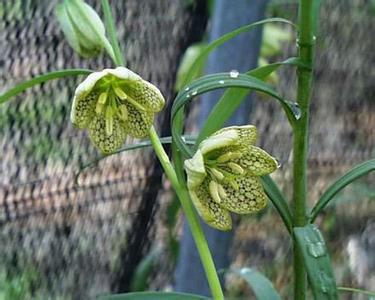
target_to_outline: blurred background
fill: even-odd
[[[69,120],[70,106],[75,87],[84,77],[51,81],[28,90],[0,108],[0,299],[93,299],[100,294],[145,290],[181,290],[207,294],[206,282],[193,275],[195,266],[199,267],[179,206],[152,152],[148,149],[121,153],[92,164],[81,173],[76,184],[74,175],[85,166],[101,157],[90,143],[86,132],[74,129]],[[309,164],[309,200],[311,207],[328,185],[357,163],[375,157],[375,47],[373,35],[375,28],[375,2],[370,0],[322,0],[317,41],[317,50],[312,112]],[[168,106],[157,118],[157,128],[162,136],[170,136],[169,110],[176,93],[177,70],[190,45],[202,45],[237,27],[265,17],[283,17],[296,21],[297,0],[234,0],[128,0],[111,2],[123,51],[129,68],[159,87],[167,100]],[[82,60],[67,44],[54,16],[57,0],[0,0],[0,94],[19,82],[42,73],[63,68],[89,68],[95,70],[114,66],[104,54],[97,59]],[[374,173],[356,182],[339,194],[317,222],[328,244],[338,284],[373,290],[375,285],[375,178]],[[291,244],[280,219],[271,204],[260,214],[237,217],[233,231],[224,235],[206,229],[215,251],[216,264],[223,272],[232,267],[253,267],[266,275],[285,299],[291,299]],[[275,24],[242,36],[213,53],[201,74],[235,69],[241,71],[296,55],[295,34],[289,26]],[[278,106],[263,95],[251,95],[241,111],[230,122],[241,124],[249,122],[259,128],[259,146],[279,159],[282,167],[272,175],[287,195],[291,194],[291,133],[286,119]],[[268,80],[285,98],[294,99],[296,78],[293,68],[284,67]],[[210,106],[220,95],[212,93],[203,101],[196,101],[189,109],[187,132],[196,132]],[[230,275],[224,277],[228,299],[253,299],[253,294],[244,281]],[[100,1],[87,1],[102,15]],[[344,292],[341,299],[367,299]]]

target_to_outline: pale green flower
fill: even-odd
[[[127,135],[137,138],[147,137],[150,128],[153,123],[154,114],[162,109],[165,103],[163,96],[156,87],[125,67],[119,67],[115,69],[108,69],[90,74],[76,89],[73,101],[71,113],[71,120],[74,125],[79,128],[88,128],[90,138],[95,145],[105,154],[113,153],[116,150],[123,144]]]
[[[253,213],[257,212],[266,206],[267,199],[261,183],[260,176],[268,174],[277,169],[277,161],[262,149],[254,146],[257,136],[256,128],[251,125],[246,126],[234,126],[222,129],[218,131],[200,143],[197,151],[193,157],[185,161],[185,168],[187,175],[189,193],[196,208],[201,217],[211,226],[221,230],[229,230],[232,226],[230,212],[241,214]]]

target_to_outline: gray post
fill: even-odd
[[[260,28],[238,36],[215,50],[208,59],[206,71],[208,73],[224,72],[234,70],[244,72],[256,67],[258,58],[261,41],[261,30]],[[226,0],[216,0],[215,7],[212,18],[212,26],[210,32],[210,41],[214,40],[226,33],[244,25],[251,23],[263,18],[265,10],[268,0],[238,0],[234,1]],[[207,281],[193,240],[188,226],[185,222],[184,227],[183,235],[180,246],[180,252],[175,275],[175,291],[188,292],[205,295],[209,295],[210,293]],[[232,232],[221,232],[203,224],[203,228],[209,244],[217,269],[225,269],[229,267],[230,261],[228,253],[231,245],[233,234]],[[214,91],[203,96],[198,122],[201,127],[222,93],[222,91]],[[227,123],[227,125],[244,124],[248,124],[251,107],[251,96],[244,102]]]

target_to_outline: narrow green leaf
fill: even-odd
[[[143,148],[152,146],[152,144],[150,140],[146,140],[132,144],[129,144],[108,155],[103,155],[89,162],[82,166],[75,176],[75,184],[78,184],[78,179],[81,174],[85,169],[90,168],[96,165],[102,160],[110,156],[124,152]],[[187,144],[195,145],[195,137],[189,136],[183,136],[184,139]],[[172,137],[168,136],[170,137],[164,137],[160,138],[160,142],[163,144],[168,144],[172,143]]]
[[[311,68],[303,63],[298,57],[291,57],[281,62],[278,62],[259,67],[248,71],[246,74],[250,75],[257,78],[261,80],[265,80],[270,74],[276,71],[279,67],[288,65],[291,66],[300,67],[309,70],[311,70]]]
[[[145,291],[148,287],[148,280],[150,276],[156,261],[157,261],[158,257],[162,254],[162,249],[160,248],[153,248],[141,261],[137,266],[137,267],[131,280],[130,287],[130,291],[135,292],[141,291]]]
[[[320,300],[334,300],[338,299],[336,284],[330,261],[324,240],[320,232],[316,226],[312,224],[310,224],[303,227],[295,227],[293,230],[297,245],[303,256],[311,288],[315,299]]]
[[[262,177],[262,181],[264,188],[265,191],[267,195],[275,207],[283,221],[289,233],[292,233],[293,224],[292,221],[292,216],[289,209],[286,198],[285,197],[271,177],[268,175]]]
[[[65,70],[55,71],[45,74],[37,76],[29,80],[20,83],[15,86],[0,96],[0,104],[7,102],[11,97],[13,97],[29,88],[47,81],[61,78],[71,76],[83,75],[87,75],[93,72],[93,71],[86,69],[67,69]]]
[[[187,81],[186,80],[188,74],[192,74],[192,81],[193,80],[202,75],[203,70],[206,60],[200,60],[198,67],[197,65],[193,74],[191,73],[190,69],[193,67],[195,61],[199,56],[205,48],[207,44],[202,42],[196,43],[189,46],[186,50],[180,62],[177,73],[175,85],[175,90],[178,91],[184,86]]]
[[[173,141],[184,156],[189,157],[192,155],[191,151],[182,140],[180,133],[181,128],[180,124],[174,124],[175,117],[180,117],[179,112],[189,102],[195,97],[201,94],[217,89],[232,87],[255,90],[269,95],[278,100],[284,109],[290,122],[294,123],[296,119],[291,103],[285,100],[273,90],[271,86],[256,78],[245,74],[235,74],[231,73],[220,73],[204,76],[194,81],[182,91],[177,96],[172,107],[171,116]],[[224,119],[228,117],[228,111],[233,103],[230,102],[225,105],[225,110],[221,109],[217,110],[215,117],[219,119]]]
[[[262,274],[254,269],[248,268],[242,268],[240,269],[235,269],[231,271],[242,278],[245,279],[253,291],[257,299],[261,300],[265,299],[270,300],[281,300],[280,296],[275,289],[271,281]]]
[[[200,54],[196,59],[194,63],[190,69],[188,74],[187,74],[183,85],[185,85],[192,81],[192,79],[200,67],[207,57],[214,49],[240,34],[251,30],[258,26],[268,23],[279,22],[291,25],[296,28],[296,25],[289,21],[285,19],[281,18],[270,18],[263,20],[241,27],[226,34],[217,39],[208,45]]]
[[[198,137],[197,144],[223,126],[223,125],[230,117],[236,110],[242,102],[250,92],[250,90],[241,89],[237,88],[231,88],[226,90],[224,94],[217,103],[212,110],[205,123],[202,128]],[[246,74],[254,77],[261,80],[265,80],[271,73],[277,70],[280,66],[287,65],[298,66],[308,68],[303,64],[302,64],[299,58],[290,58],[282,62],[279,62],[260,67],[249,71]]]
[[[320,4],[321,0],[313,0],[312,11],[312,19],[314,20],[313,25],[313,32],[315,36],[318,34],[319,28],[319,24],[318,19],[319,21],[320,8]]]
[[[375,170],[375,159],[371,159],[361,164],[356,166],[350,170],[344,175],[331,185],[323,194],[320,198],[317,203],[312,210],[310,220],[312,224],[318,215],[327,205],[333,198],[334,196],[349,184],[355,180]]]
[[[209,298],[197,295],[184,293],[152,292],[135,292],[137,293],[117,294],[105,296],[99,296],[98,300],[209,300]]]

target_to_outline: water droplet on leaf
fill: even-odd
[[[224,80],[220,80],[219,83],[220,84],[224,84],[225,83]]]
[[[301,117],[301,111],[299,107],[299,104],[296,102],[294,102],[290,104],[290,106],[296,119],[299,120]]]
[[[330,277],[324,271],[320,271],[319,274],[320,288],[323,293],[327,293],[329,292],[331,287],[332,287],[332,281]]]
[[[230,70],[229,76],[232,78],[238,78],[239,74],[240,73],[236,70],[232,70],[231,72]]]
[[[325,255],[326,255],[326,249],[325,245],[321,242],[311,242],[309,243],[308,244],[308,251],[310,255],[316,258],[321,257]]]

